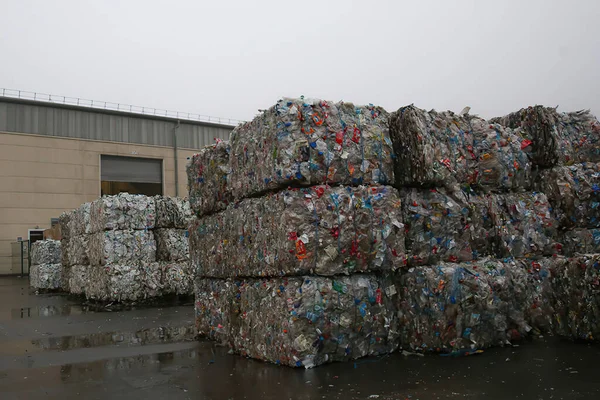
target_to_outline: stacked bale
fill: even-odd
[[[105,196],[61,216],[60,221],[63,232],[63,245],[67,250],[63,257],[63,268],[68,271],[69,283],[66,289],[72,293],[83,294],[89,299],[101,301],[135,301],[167,294],[190,294],[191,284],[185,228],[191,213],[186,201],[161,196],[151,197],[122,193],[115,196]]]
[[[191,200],[206,196],[217,201],[192,200],[190,204],[199,218],[190,225],[190,253],[196,277],[196,320],[199,331],[231,346],[235,352],[284,365],[312,367],[329,361],[350,359],[393,351],[398,345],[393,299],[397,293],[388,273],[406,264],[400,195],[397,190],[385,184],[393,184],[392,151],[385,111],[375,106],[356,107],[350,103],[332,103],[318,100],[284,99],[252,121],[235,129],[229,143],[219,143],[203,150],[192,158],[188,170]]]
[[[549,168],[558,165],[568,165],[585,162],[600,162],[600,122],[587,110],[565,113],[558,113],[555,108],[549,108],[537,105],[525,108],[504,117],[495,118],[490,121],[513,129],[517,135],[523,138],[523,147],[527,149],[533,163],[540,167]]]
[[[397,277],[400,295],[398,307],[401,345],[413,351],[429,351],[468,354],[493,345],[503,345],[533,332],[540,333],[554,332],[556,328],[555,307],[556,298],[553,287],[557,271],[569,264],[570,260],[561,256],[543,258],[539,260],[486,258],[472,262],[456,263],[440,263],[432,267],[415,267]]]
[[[538,158],[531,157],[529,140],[513,129],[496,121],[486,121],[478,117],[450,112],[425,111],[408,105],[390,115],[390,135],[397,157],[394,165],[396,184],[401,187],[408,263],[413,268],[397,276],[402,332],[400,343],[403,348],[449,352],[469,352],[522,336],[531,330],[534,314],[525,305],[532,304],[536,287],[529,271],[521,264],[562,253],[558,224],[545,194],[533,191],[533,178]]]
[[[400,109],[390,115],[390,135],[397,159],[394,165],[396,183],[401,186],[447,188],[455,190],[457,186],[468,185],[481,191],[501,192],[527,190],[531,184],[531,163],[522,148],[524,143],[512,131],[499,124],[492,124],[480,118],[468,115],[458,115],[451,112],[426,111],[411,105]]]
[[[588,111],[559,113],[554,109],[535,105],[494,121],[513,129],[527,144],[528,153],[537,170],[534,185],[535,189],[546,193],[555,229],[545,231],[553,241],[556,250],[572,258],[555,257],[531,261],[532,269],[539,272],[540,284],[532,293],[543,301],[544,306],[537,309],[537,316],[532,316],[531,324],[543,320],[548,329],[561,335],[577,339],[592,339],[600,332],[595,321],[598,316],[595,298],[598,292],[597,272],[598,268],[597,255],[588,253],[598,253],[600,249],[600,207],[600,122]]]
[[[60,241],[48,239],[48,240],[37,241],[32,244],[31,249],[30,286],[35,289],[52,290],[56,290],[60,289],[63,281],[61,261],[62,256],[61,251],[61,245]]]
[[[161,280],[164,294],[188,295],[193,293],[193,275],[191,269],[189,255],[188,225],[192,220],[193,213],[189,201],[175,197],[155,196],[156,220],[154,234],[157,246],[156,257],[161,269]]]
[[[597,340],[600,336],[600,254],[589,254],[575,257],[555,268],[552,283],[552,289],[555,295],[554,304],[555,308],[556,332],[560,335],[579,340]]]

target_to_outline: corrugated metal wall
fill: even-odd
[[[95,140],[142,144],[173,147],[173,129],[176,122],[171,120],[120,113],[107,113],[78,108],[21,103],[8,100],[0,99],[0,131],[24,133]],[[182,120],[178,129],[178,147],[182,148],[199,149],[206,145],[214,143],[214,138],[228,139],[233,128],[193,122]]]

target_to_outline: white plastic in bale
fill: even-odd
[[[178,229],[156,229],[153,231],[156,242],[156,257],[158,261],[167,261],[172,262],[189,260],[189,252],[188,235],[186,230]]]
[[[155,226],[156,228],[179,229],[186,229],[193,216],[189,201],[186,199],[176,197],[160,196],[155,196],[154,199],[156,210],[156,219]]]
[[[160,262],[163,276],[164,294],[189,295],[193,295],[193,283],[194,279],[191,270],[190,262]]]
[[[31,246],[31,263],[35,265],[46,264],[57,264],[61,263],[62,254],[61,251],[61,242],[57,240],[48,239],[34,242]]]
[[[70,293],[80,295],[84,295],[87,286],[91,279],[89,274],[91,267],[87,265],[75,265],[70,268],[69,279],[69,283],[68,285]]]
[[[141,195],[133,195],[126,193],[119,193],[121,194],[110,196],[104,196],[91,203],[91,222],[92,232],[99,232],[107,230],[122,230],[133,229],[138,230],[151,229],[155,227],[156,210],[154,198]]]
[[[68,239],[61,239],[62,257],[62,263],[67,266],[80,265],[85,265],[89,264],[89,235],[84,235],[80,236],[73,236]]]
[[[30,286],[35,289],[54,290],[60,289],[62,284],[62,268],[60,263],[42,263],[32,265],[29,272]]]
[[[140,266],[134,265],[117,265],[113,264],[105,267],[101,266],[95,266],[90,268],[87,287],[85,293],[87,299],[104,302],[109,301],[125,302],[141,300],[146,298],[145,289],[143,282],[143,275]]]
[[[105,231],[90,235],[89,240],[89,257],[91,265],[117,265],[122,264],[127,265],[143,263],[150,263],[156,261],[156,244],[153,231],[135,230],[130,229],[126,230],[113,230]]]

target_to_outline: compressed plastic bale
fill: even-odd
[[[189,201],[186,199],[176,197],[160,196],[155,196],[154,199],[156,210],[156,215],[155,228],[186,229],[193,216]]]
[[[587,229],[584,228],[580,229],[573,229],[562,232],[561,237],[561,243],[563,247],[563,255],[572,256],[579,254],[583,254],[600,253],[600,229]]]
[[[553,167],[559,163],[559,116],[555,108],[549,108],[537,105],[533,107],[524,108],[514,113],[498,118],[494,118],[489,122],[497,123],[514,129],[515,134],[522,138],[521,145],[525,152],[526,151],[533,164],[543,167]]]
[[[161,262],[153,262],[149,263],[140,263],[139,267],[141,276],[143,295],[143,299],[159,297],[167,293],[164,277],[163,266]]]
[[[558,167],[541,172],[537,185],[539,189],[547,195],[556,215],[563,227],[590,228],[600,228],[600,163],[581,163],[563,167]]]
[[[381,108],[374,106],[356,106],[351,103],[340,102],[336,103],[318,100],[284,98],[251,121],[239,126],[232,132],[230,142],[230,172],[227,178],[228,186],[235,200],[241,199],[290,186],[329,184],[357,185],[364,184],[394,184],[394,173],[392,163],[392,145],[388,130],[388,113]]]
[[[90,236],[86,235],[81,236],[75,236],[68,239],[62,239],[61,241],[62,263],[67,266],[80,265],[84,265],[89,264],[89,240]]]
[[[526,332],[545,333],[553,333],[555,325],[555,295],[552,286],[553,270],[558,266],[567,262],[567,258],[560,256],[556,257],[546,257],[535,260],[519,259],[504,262],[511,265],[511,289],[514,295],[514,309],[522,313],[523,322],[527,327]]]
[[[562,113],[559,114],[559,154],[563,164],[579,163],[584,162],[600,162],[600,123],[596,117],[588,110],[581,110],[581,111]]]
[[[66,265],[61,262],[60,266],[61,268],[61,283],[59,288],[61,292],[71,293],[70,289],[71,271],[71,266]]]
[[[346,274],[376,270],[394,270],[405,264],[404,239],[400,198],[396,189],[387,186],[359,187],[338,187],[316,186],[309,188],[285,190],[262,198],[246,199],[222,212],[195,220],[190,227],[190,255],[194,269],[200,277],[250,277],[313,274],[324,275]]]
[[[474,201],[477,196],[473,194],[469,195],[459,190],[454,192],[443,190],[413,188],[402,190],[403,220],[406,226],[406,246],[409,265],[428,265],[443,261],[457,262],[462,261],[470,261],[492,253],[495,233],[491,217],[484,205],[484,200]]]
[[[142,263],[150,263],[156,261],[156,244],[153,231],[133,230],[110,230],[90,235],[88,242],[88,252],[91,265],[102,265],[121,264],[126,265]]]
[[[91,229],[93,233],[109,230],[119,230],[134,229],[141,230],[154,228],[155,224],[156,209],[154,198],[141,195],[133,195],[126,193],[121,193],[117,195],[104,196],[92,202],[90,211]]]
[[[564,165],[585,162],[600,162],[600,124],[595,116],[591,114],[589,110],[583,110],[575,112],[560,113],[554,108],[539,106],[526,108],[501,118],[497,118],[490,120],[508,127],[514,128],[516,133],[524,138],[523,145],[525,145],[534,163],[543,167],[550,167],[557,164]]]
[[[189,247],[187,230],[177,229],[157,229],[153,231],[156,242],[156,258],[160,261],[172,261],[170,262],[189,260]]]
[[[395,164],[395,177],[397,186],[441,187],[454,188],[458,185],[470,185],[489,191],[497,192],[528,189],[531,184],[531,163],[523,150],[521,141],[512,131],[498,124],[491,124],[479,117],[455,114],[449,111],[445,112],[427,111],[415,107],[411,105],[400,109],[390,115],[390,132],[396,156]]]
[[[162,262],[161,265],[162,269],[164,290],[165,294],[188,295],[193,294],[194,287],[193,285],[194,279],[190,264],[189,262]]]
[[[229,344],[234,352],[249,357],[289,366],[310,368],[328,362],[345,361],[371,355],[388,354],[398,347],[398,329],[394,303],[396,290],[390,278],[368,274],[337,277],[299,277],[264,279],[226,280],[202,279],[196,283],[196,319],[200,331],[221,342]]]
[[[62,269],[60,263],[42,263],[32,265],[30,269],[30,286],[35,289],[54,290],[60,289],[62,282]]]
[[[31,246],[31,264],[57,264],[61,263],[62,254],[61,251],[61,242],[56,240],[46,239],[48,240],[43,240],[34,242]]]
[[[511,319],[512,303],[512,296],[509,277],[503,264],[497,260],[487,259],[469,263],[441,263],[436,266],[416,267],[400,274],[397,284],[399,292],[398,303],[399,325],[401,329],[400,343],[402,347],[414,351],[431,351],[448,353],[466,351],[473,351],[491,346],[504,344],[511,338],[513,329],[519,331],[519,322],[522,318]]]
[[[233,324],[238,322],[236,321],[240,311],[239,302],[240,297],[237,296],[237,286],[242,282],[230,280],[206,278],[197,278],[193,280],[193,287],[195,299],[195,329],[201,335],[207,337],[220,343],[233,346]]]
[[[229,143],[219,140],[214,144],[201,149],[198,153],[193,156],[187,166],[189,197],[190,206],[196,215],[200,216],[222,210],[226,208],[228,204],[232,202],[232,194],[228,186],[228,177],[231,171],[229,163],[229,156],[230,150]]]
[[[61,231],[61,240],[65,240],[69,239],[72,235],[71,234],[71,226],[70,221],[73,215],[73,211],[66,211],[68,212],[63,212],[59,217],[59,223]]]
[[[73,294],[81,295],[85,294],[86,288],[90,280],[89,272],[91,267],[87,265],[75,265],[70,267],[68,288],[70,293]]]
[[[496,227],[496,233],[498,240],[497,257],[529,258],[557,254],[562,251],[557,229],[558,225],[556,218],[552,215],[547,198],[543,193],[536,192],[522,193],[496,194],[491,196],[491,211]]]
[[[91,222],[91,211],[92,203],[87,202],[83,204],[78,208],[72,211],[71,217],[69,221],[70,226],[69,228],[71,237],[85,235],[93,232]]]
[[[103,302],[126,302],[142,300],[146,298],[143,271],[139,265],[113,265],[107,266],[94,266],[89,269],[88,276],[88,280],[85,294],[87,299]]]
[[[556,298],[555,306],[556,312],[556,334],[578,340],[598,340],[600,333],[600,254],[589,254],[571,258],[568,262],[555,268],[552,283]]]

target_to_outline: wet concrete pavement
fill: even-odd
[[[423,357],[395,355],[384,357],[358,360],[354,363],[332,364],[309,370],[291,369],[229,355],[227,349],[193,339],[191,304],[109,311],[105,311],[81,305],[78,300],[59,295],[36,295],[29,292],[27,279],[0,278],[0,399],[305,399],[451,399],[460,398],[485,399],[600,399],[600,381],[597,376],[600,347],[573,343],[553,338],[537,339],[521,346],[487,350],[483,354],[459,358],[430,355]]]

